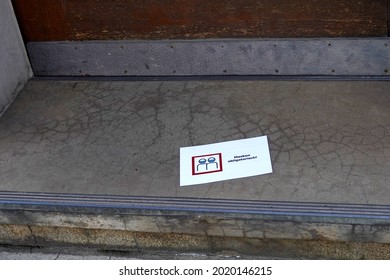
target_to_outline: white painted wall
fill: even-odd
[[[13,100],[26,83],[31,76],[32,78],[32,72],[24,45],[10,0],[0,0],[0,116]]]

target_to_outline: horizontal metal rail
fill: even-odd
[[[0,192],[0,209],[22,209],[26,210],[30,209],[51,211],[65,208],[68,210],[74,208],[83,209],[86,211],[95,209],[124,211],[129,210],[183,211],[185,212],[239,214],[314,217],[344,218],[363,219],[379,219],[390,220],[390,206],[386,205],[372,205],[350,204],[298,202],[257,201],[245,200],[238,200],[203,198],[187,198],[153,197],[80,194],[67,194],[15,192]]]

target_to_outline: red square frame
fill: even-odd
[[[193,156],[192,159],[192,175],[200,175],[212,173],[218,172],[222,172],[223,171],[222,160],[222,153],[213,153],[215,154],[210,154]],[[195,160],[196,158],[205,157],[209,157],[212,156],[218,157],[219,161],[219,166],[218,170],[207,171],[205,172],[200,172],[196,173],[195,168],[196,165]]]

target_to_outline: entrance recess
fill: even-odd
[[[390,243],[389,232],[390,207],[388,195],[390,184],[390,77],[389,0],[335,1],[270,1],[261,0],[209,1],[63,0],[59,1],[41,0],[30,1],[14,0],[13,4],[19,21],[35,76],[0,120],[0,188],[1,224],[37,225],[36,233],[46,227],[83,228],[207,237],[206,248],[214,238],[282,239],[294,240],[299,239]],[[268,137],[273,170],[272,174],[186,187],[179,187],[179,148],[184,147],[262,136]],[[58,236],[51,239],[62,242]]]

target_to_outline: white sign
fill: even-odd
[[[233,179],[272,173],[272,168],[267,138],[266,136],[252,138],[225,142],[206,145],[187,147],[180,148],[180,186],[193,185]]]

